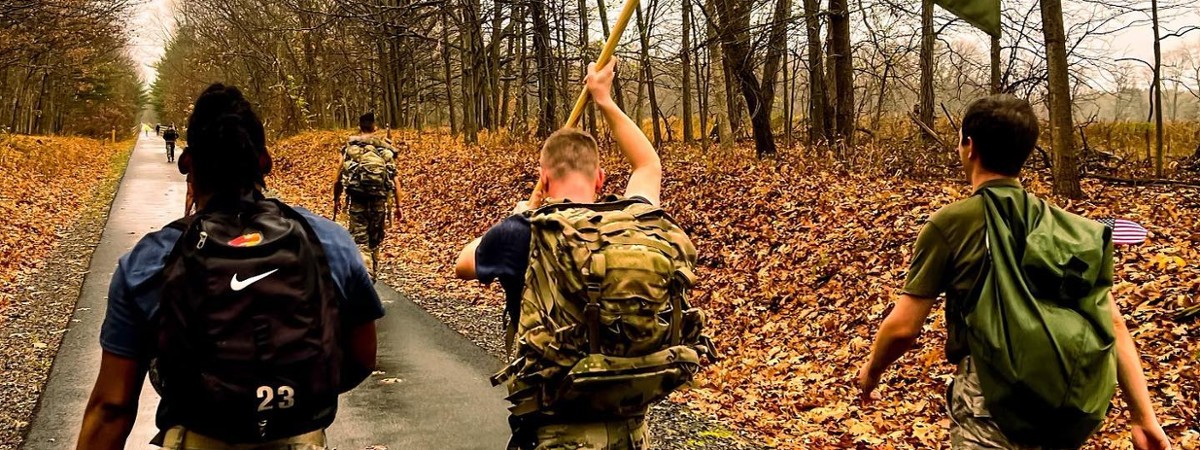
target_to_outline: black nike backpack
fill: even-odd
[[[328,427],[335,417],[340,384],[341,351],[339,344],[338,295],[324,250],[308,221],[284,203],[259,198],[229,201],[225,208],[210,208],[169,225],[184,231],[166,260],[158,324],[158,345],[152,372],[165,409],[159,428],[182,425],[191,431],[232,443],[258,443],[297,435]]]

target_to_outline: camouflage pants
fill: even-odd
[[[162,449],[167,450],[327,450],[326,438],[324,430],[316,431],[297,436],[259,444],[230,444],[189,431],[182,427],[175,427],[166,431],[163,437]]]
[[[947,407],[951,420],[950,430],[951,448],[956,450],[999,449],[1024,450],[1039,450],[1040,447],[1025,446],[1012,443],[1004,435],[987,410],[975,365],[970,357],[966,357],[959,364],[957,372],[946,392]]]
[[[387,209],[387,197],[369,198],[351,197],[349,201],[349,230],[360,250],[363,256],[365,265],[374,272],[377,256],[376,251],[383,241],[384,237]]]
[[[650,448],[647,426],[644,418],[604,422],[556,424],[537,427],[536,434],[537,443],[534,450],[646,450]]]

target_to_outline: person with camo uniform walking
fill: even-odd
[[[360,117],[360,134],[351,136],[342,150],[342,164],[334,184],[334,220],[341,208],[343,192],[348,199],[349,229],[374,279],[377,273],[379,256],[378,249],[385,237],[389,194],[394,201],[394,217],[397,223],[402,220],[399,184],[396,179],[397,173],[395,162],[396,148],[385,138],[377,136],[374,113],[367,113]]]
[[[508,385],[512,434],[507,450],[646,450],[652,447],[645,416],[649,408],[689,381],[700,367],[702,354],[712,358],[712,342],[703,335],[704,313],[688,304],[688,292],[695,282],[696,249],[686,234],[660,206],[663,171],[658,153],[642,131],[613,101],[611,94],[616,59],[604,67],[590,66],[585,85],[631,169],[624,196],[598,197],[605,180],[596,139],[582,130],[567,127],[550,135],[543,145],[540,158],[540,185],[531,201],[518,203],[511,214],[462,249],[455,265],[456,277],[490,283],[498,280],[505,290],[506,346],[515,348],[515,359],[490,380]]]

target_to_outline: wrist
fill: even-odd
[[[603,111],[610,109],[616,109],[616,104],[611,95],[605,95],[603,96],[593,96],[593,101],[596,106]]]
[[[1134,426],[1139,426],[1143,428],[1157,428],[1160,426],[1156,416],[1152,411],[1148,413],[1131,410],[1131,421]]]

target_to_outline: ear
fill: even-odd
[[[179,157],[177,164],[177,168],[181,174],[185,175],[189,174],[192,170],[192,158],[189,149],[185,147]]]
[[[963,144],[963,148],[967,151],[967,159],[974,160],[978,159],[978,155],[974,151],[974,143],[972,137],[969,136],[965,138],[965,144]]]
[[[261,152],[260,151],[258,165],[259,163],[260,173],[264,176],[269,175],[273,167],[273,161],[270,155],[265,150]]]
[[[596,192],[598,193],[602,192],[606,176],[605,171],[601,168],[597,168],[597,172],[595,178],[596,179],[595,188]]]
[[[538,169],[539,173],[539,181],[542,186],[542,192],[543,194],[549,191],[550,179],[548,176],[547,171],[542,167],[540,165]]]

